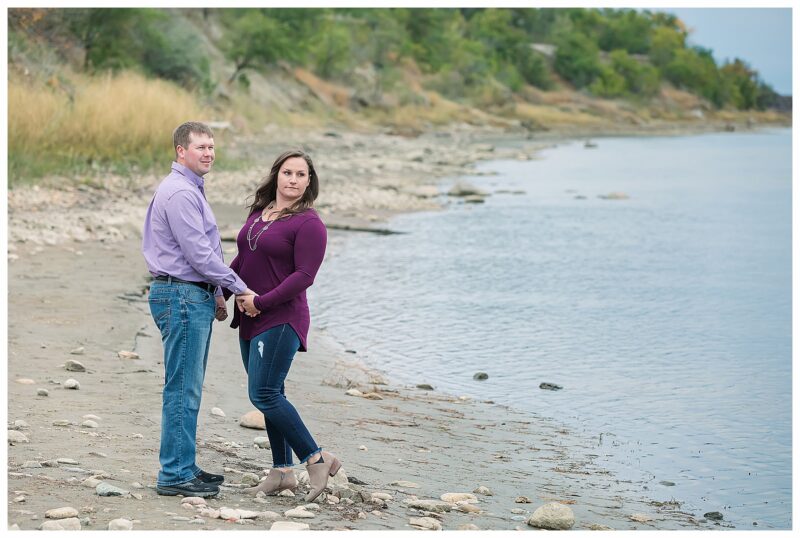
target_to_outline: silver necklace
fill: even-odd
[[[263,214],[252,221],[253,222],[249,228],[246,237],[251,251],[255,251],[257,248],[257,242],[260,236],[269,229],[269,228],[276,219],[269,221],[265,221]],[[252,237],[252,232],[255,225],[259,220],[266,223],[261,230],[260,229],[255,236],[256,237]]]

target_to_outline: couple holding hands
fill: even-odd
[[[172,133],[176,156],[170,174],[158,185],[145,217],[142,249],[149,271],[153,276],[149,296],[150,311],[161,334],[164,351],[165,382],[163,392],[158,495],[215,496],[225,477],[203,471],[195,462],[197,422],[214,318],[222,322],[228,317],[226,301],[232,294],[236,296],[231,327],[238,328],[241,354],[248,381],[248,395],[253,405],[263,413],[274,462],[267,478],[246,492],[276,494],[285,489],[297,489],[298,482],[293,472],[292,452],[307,466],[310,486],[305,502],[317,498],[342,465],[336,456],[320,448],[285,395],[284,383],[296,351],[305,351],[310,319],[305,290],[311,285],[323,259],[327,240],[326,228],[312,206],[319,192],[319,181],[310,157],[302,151],[286,151],[275,160],[267,177],[257,189],[247,219],[237,238],[238,254],[228,267],[224,262],[216,220],[205,196],[204,175],[210,171],[215,158],[213,134],[209,127],[199,122],[186,122]]]

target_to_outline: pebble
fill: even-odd
[[[211,518],[212,519],[216,519],[220,518],[220,511],[215,509],[209,508],[204,508],[199,511],[199,515],[205,517]]]
[[[378,517],[382,516],[382,513],[378,510],[374,510],[369,513],[375,516]]]
[[[366,446],[362,445],[358,447],[359,450],[364,451],[368,451],[368,448]]]
[[[133,530],[133,522],[127,519],[119,518],[120,519],[115,519],[109,522],[108,526],[108,530]]]
[[[57,461],[55,460],[47,460],[41,462],[43,467],[58,467],[59,465]]]
[[[140,357],[137,353],[128,351],[120,351],[118,352],[118,356],[119,358],[128,359],[140,359]]]
[[[270,530],[271,531],[275,530],[280,531],[289,531],[306,530],[310,530],[310,526],[308,524],[304,523],[288,521],[276,521],[271,525]]]
[[[29,441],[27,437],[23,434],[15,430],[8,430],[8,444],[13,445],[19,443],[28,443]]]
[[[359,511],[357,517],[359,519],[367,519],[367,516],[365,512],[361,511]]]
[[[334,495],[327,495],[326,498],[328,504],[331,504],[335,505],[340,503],[340,498]]]
[[[636,513],[629,516],[629,519],[633,521],[643,523],[647,523],[653,521],[653,518],[646,514]]]
[[[523,515],[515,515],[510,517],[510,519],[514,521],[526,521],[527,517]]]
[[[69,389],[75,390],[79,390],[80,388],[80,383],[76,380],[71,378],[66,380],[63,384],[64,388]]]
[[[109,457],[106,454],[102,452],[92,451],[93,452],[89,452],[89,455],[105,458]],[[86,417],[87,416],[83,417],[86,418]]]
[[[78,511],[70,506],[64,506],[60,508],[54,508],[44,513],[44,517],[48,519],[65,519],[69,517],[74,517],[78,515]]]
[[[24,496],[20,495],[21,496],[15,497],[13,501],[17,503],[23,503],[27,500],[26,499]]]
[[[192,520],[194,518],[191,518],[183,516],[173,516],[171,519],[174,521],[180,521],[187,522]]]
[[[85,372],[86,370],[85,366],[81,362],[74,360],[67,360],[64,366],[65,370],[69,371],[80,372]]]
[[[72,423],[68,420],[61,419],[59,420],[53,421],[52,425],[57,426],[68,426]]]
[[[450,503],[456,503],[460,501],[465,501],[478,502],[478,499],[473,494],[469,493],[445,493],[440,496],[440,500]]]
[[[711,520],[718,521],[723,520],[723,514],[717,511],[712,511],[714,512],[708,512],[703,515],[703,517],[704,517]]]
[[[473,379],[475,380],[479,380],[480,381],[488,379],[488,374],[484,372],[478,372],[473,375]]]
[[[137,500],[142,500],[143,498],[143,496],[139,493],[131,493],[130,495]]]
[[[96,488],[101,482],[102,481],[98,479],[93,477],[91,477],[86,479],[80,484],[83,486],[87,487]]]
[[[350,396],[361,397],[364,395],[362,392],[357,389],[353,389],[346,390],[345,394]]]
[[[20,384],[24,384],[28,385],[35,384],[35,380],[28,378],[19,378],[15,380],[15,381]]]
[[[516,508],[509,510],[514,514],[525,514],[526,512],[526,510],[518,508]]]
[[[441,530],[442,528],[441,523],[435,519],[430,517],[421,517],[419,518],[412,518],[408,521],[411,526],[423,529],[436,530]]]
[[[143,435],[138,433],[131,435],[132,438],[141,439],[143,438]]]
[[[431,391],[435,390],[433,386],[429,384],[419,384],[415,386],[417,387],[416,388],[423,390],[426,390]]]
[[[93,414],[85,414],[87,415],[83,415],[82,418],[88,420],[100,421],[103,420],[99,417]],[[105,455],[102,456],[105,457]]]
[[[450,504],[446,502],[434,500],[412,500],[407,504],[412,508],[416,508],[427,511],[439,513],[444,512],[449,512],[451,508]]]
[[[530,503],[533,501],[527,497],[523,496],[519,496],[515,499],[515,503]]]
[[[37,396],[42,396],[46,397],[49,396],[49,392],[48,390],[43,388],[39,388],[38,390],[37,388]]]
[[[563,387],[559,385],[552,383],[544,382],[539,385],[540,390],[541,389],[546,390],[550,390],[555,391],[563,389]]]
[[[473,490],[473,494],[474,493],[486,496],[493,496],[493,492],[488,487],[484,486],[480,486]]]
[[[301,508],[308,510],[318,510],[319,508],[319,504],[315,503],[308,503],[310,504],[303,505]]]
[[[599,524],[590,524],[587,528],[590,530],[598,531],[607,530],[614,530],[613,528],[605,525]]]
[[[182,501],[183,504],[188,504],[194,506],[206,506],[207,502],[205,498],[197,497],[184,497]],[[139,483],[135,483],[134,486],[137,487],[142,487],[135,485]]]
[[[288,489],[282,491],[277,495],[281,496],[286,497],[295,497],[295,493]]]
[[[463,524],[458,527],[458,530],[479,530],[481,529],[477,526],[473,524]]]
[[[566,530],[572,528],[575,522],[574,514],[569,507],[557,502],[552,502],[537,508],[533,515],[527,521],[527,525],[538,528],[554,530]]]
[[[399,481],[395,481],[390,483],[390,485],[392,485],[405,488],[417,488],[421,487],[417,484],[412,482],[400,480]]]
[[[376,492],[372,493],[372,498],[375,499],[379,499],[385,501],[393,500],[393,498],[390,494],[381,492]]]
[[[206,523],[206,521],[204,519],[200,518],[195,518],[188,522],[191,524],[199,524],[201,525]]]
[[[379,394],[375,392],[371,392],[363,395],[363,398],[373,400],[383,400],[384,398]]]
[[[211,410],[211,415],[223,417],[227,417],[226,416],[225,412],[221,409],[217,407],[213,407]]]
[[[270,448],[270,444],[269,439],[268,437],[260,436],[255,438],[254,439],[254,445],[259,448],[266,449]]]
[[[46,521],[40,526],[40,530],[81,530],[81,524],[79,519],[75,517],[70,518],[62,519],[55,521]]]
[[[60,464],[71,465],[79,465],[79,462],[73,459],[69,458],[61,457],[63,458],[58,458],[57,457],[56,462]]]
[[[70,354],[77,355],[83,355],[85,350],[83,346],[79,347],[78,347],[70,351]]]
[[[13,424],[13,429],[19,430],[20,429],[25,429],[29,428],[29,426],[27,422],[23,420],[15,420]]]
[[[261,412],[257,410],[253,410],[245,414],[240,417],[239,425],[243,427],[248,428],[262,430],[266,429],[264,416]]]
[[[251,473],[243,473],[241,477],[241,483],[250,486],[256,486],[259,482],[259,478],[257,474]]]
[[[130,493],[127,491],[119,488],[110,484],[104,482],[100,482],[96,487],[96,491],[99,496],[119,496],[124,495]]]
[[[97,428],[100,426],[99,425],[96,421],[92,420],[87,420],[81,423],[82,428],[83,427],[90,428]]]
[[[285,511],[284,514],[285,517],[298,518],[314,518],[315,516],[313,513],[301,507]]]
[[[20,467],[24,469],[33,468],[41,468],[43,467],[41,463],[37,461],[30,460],[30,461],[23,462],[25,463]]]
[[[482,510],[475,505],[464,502],[456,504],[455,510],[465,513],[478,513]]]
[[[658,483],[665,486],[669,486],[669,487],[677,485],[674,483],[675,482],[663,480],[665,481],[661,481]]]

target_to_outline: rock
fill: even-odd
[[[119,358],[128,359],[134,359],[132,360],[140,359],[140,357],[137,353],[128,351],[120,351],[118,352],[118,356]]]
[[[95,451],[91,451],[93,452],[89,452],[89,455],[95,456],[103,458],[107,458],[108,457],[106,453]],[[91,415],[87,415],[83,418],[91,417]]]
[[[357,518],[360,519],[367,519],[367,516],[365,512],[361,511],[359,513],[358,511]]]
[[[38,390],[37,388],[37,396],[42,396],[46,397],[49,396],[49,392],[48,390],[43,388],[39,388]]]
[[[78,510],[72,507],[62,507],[58,508],[49,510],[45,512],[45,517],[49,519],[59,519],[72,518],[78,516],[79,514]]]
[[[13,429],[17,430],[24,429],[28,429],[29,427],[28,423],[26,421],[22,420],[15,420],[13,424]]]
[[[451,509],[451,505],[446,502],[435,500],[411,500],[408,504],[409,507],[438,513],[445,512],[449,512]]]
[[[653,521],[654,519],[650,516],[646,514],[637,513],[629,516],[629,519],[633,521],[643,523],[647,523]]]
[[[78,361],[74,360],[67,360],[65,364],[65,370],[69,371],[82,372],[87,371],[84,365]]]
[[[421,517],[419,518],[410,518],[409,525],[417,528],[431,530],[442,530],[441,523],[435,519],[430,517]]]
[[[373,400],[383,400],[384,398],[379,394],[375,392],[371,392],[363,395],[363,398]]]
[[[361,444],[358,448],[359,450],[364,451],[368,451],[368,448],[366,446],[362,445]]]
[[[278,494],[279,496],[288,497],[295,497],[295,494],[289,489],[285,489]]]
[[[484,486],[480,486],[473,490],[473,494],[474,493],[486,496],[493,496],[493,493],[488,487]]]
[[[620,192],[612,192],[605,195],[599,195],[598,198],[609,200],[626,200],[630,198],[627,194]]]
[[[313,513],[301,507],[302,508],[296,508],[288,510],[284,513],[284,517],[299,518],[314,518],[315,516]]]
[[[100,421],[103,420],[99,417],[95,415],[91,414],[87,414],[82,416],[82,418],[88,420]],[[102,454],[101,458],[102,457],[106,457],[105,454],[99,453],[92,453],[95,454]]]
[[[587,528],[590,530],[598,531],[607,530],[615,530],[611,527],[609,527],[605,525],[599,524],[590,524]]]
[[[467,183],[463,182],[458,182],[452,186],[448,192],[449,196],[459,197],[474,196],[485,196],[489,195],[485,191]]]
[[[457,530],[479,530],[481,529],[477,526],[473,524],[463,524],[459,526]]]
[[[425,383],[426,384],[420,384],[416,385],[416,388],[423,390],[426,390],[431,391],[435,390],[433,386],[429,384]]]
[[[54,521],[46,521],[40,526],[40,530],[81,530],[81,524],[79,519],[75,517],[71,518],[67,518]]]
[[[389,485],[392,485],[404,488],[417,488],[421,487],[417,484],[412,482],[401,480],[397,481],[395,481],[390,483]]]
[[[259,476],[253,473],[243,473],[241,477],[241,483],[250,486],[256,486],[259,482]]]
[[[515,503],[530,503],[533,501],[527,497],[523,496],[519,496],[515,499]]]
[[[475,380],[479,380],[480,381],[488,379],[488,374],[484,372],[478,372],[473,375],[473,379]]]
[[[246,428],[264,430],[266,429],[264,416],[261,412],[257,410],[253,410],[241,416],[240,419],[239,425]]]
[[[439,196],[439,191],[438,187],[431,185],[420,185],[414,186],[405,187],[403,191],[419,198],[433,198]]]
[[[19,526],[15,523],[9,527],[9,530],[16,531],[21,530]]]
[[[68,426],[72,423],[68,420],[62,419],[54,421],[53,421],[52,425],[57,426]]]
[[[481,509],[474,505],[467,502],[461,502],[456,505],[455,510],[465,513],[477,513],[481,512]]]
[[[334,477],[329,477],[328,482],[328,487],[332,488],[335,487],[350,487],[350,481],[343,466]],[[307,471],[306,474],[307,477]]]
[[[206,523],[206,522],[204,519],[200,518],[195,518],[188,522],[191,524],[197,524],[202,525]]]
[[[131,493],[130,495],[137,500],[142,500],[143,498],[142,494],[138,493]]]
[[[191,521],[192,518],[187,517],[183,516],[175,516],[171,518],[173,521],[177,521],[186,522]]]
[[[666,481],[660,481],[659,483],[662,485],[670,487],[677,485],[673,482],[664,480]]]
[[[477,204],[481,204],[485,202],[485,200],[484,196],[478,195],[469,195],[463,197],[463,201],[466,203]]]
[[[24,462],[21,468],[25,469],[34,468],[41,468],[43,467],[41,463],[37,461],[31,460]]]
[[[533,515],[528,519],[527,524],[533,527],[554,530],[566,530],[572,528],[575,523],[574,515],[571,509],[567,506],[556,502],[552,502],[537,508]]]
[[[469,493],[445,493],[440,496],[440,500],[453,504],[461,501],[478,502],[478,499],[473,494]]]
[[[73,355],[83,355],[85,350],[83,346],[79,347],[78,347],[70,351],[69,353]]]
[[[131,436],[132,438],[141,439],[143,438],[143,435],[139,433],[136,433]]]
[[[541,389],[546,390],[554,390],[552,391],[564,389],[563,388],[563,387],[559,385],[551,383],[544,382],[539,385],[540,390]]]
[[[307,510],[317,510],[319,509],[319,505],[316,503],[310,503],[305,505],[304,505],[300,508],[303,508]]]
[[[514,508],[509,511],[513,514],[525,514],[527,511],[523,509],[518,508]]]
[[[21,495],[16,497],[12,501],[18,503],[22,503],[26,502],[26,497],[25,497]]]
[[[207,517],[213,519],[217,519],[221,517],[220,511],[215,509],[209,508],[204,508],[199,511],[199,516]]]
[[[219,517],[224,520],[233,520],[235,521],[240,519],[238,510],[233,508],[221,507],[219,511]]]
[[[88,487],[95,488],[100,484],[103,482],[97,478],[91,477],[86,479],[80,484],[83,486]]]
[[[723,514],[717,511],[712,511],[714,512],[709,512],[705,513],[703,517],[710,520],[719,521],[723,520]]]
[[[239,519],[255,519],[259,517],[261,513],[261,512],[250,511],[250,510],[237,509],[239,517]]]
[[[100,426],[99,425],[96,421],[92,420],[87,420],[81,423],[82,428],[83,427],[90,428],[97,428]]]
[[[8,444],[12,445],[22,443],[28,443],[29,441],[27,437],[19,431],[13,430],[8,430]]]
[[[223,410],[217,407],[213,407],[211,410],[211,415],[222,417],[226,417],[226,415]]]
[[[24,384],[28,385],[35,384],[35,382],[33,379],[25,378],[19,378],[15,380],[15,381],[20,384]]]
[[[384,501],[394,500],[393,499],[393,498],[390,494],[381,492],[375,492],[371,494],[371,498],[374,499],[378,499]]]
[[[270,448],[270,444],[269,439],[268,437],[260,436],[261,437],[256,437],[253,442],[255,446],[259,448],[266,449]]]
[[[183,504],[188,504],[194,506],[206,506],[207,504],[206,499],[199,497],[184,497],[182,501]]]
[[[133,530],[133,525],[132,521],[122,518],[118,518],[120,519],[115,519],[109,522],[108,526],[108,530]]]
[[[64,388],[69,389],[75,390],[79,390],[80,388],[80,383],[76,380],[71,378],[66,380],[63,384]]]
[[[346,390],[345,394],[350,396],[361,397],[364,395],[362,392],[357,389],[353,389]]]
[[[288,521],[276,521],[270,526],[270,531],[290,531],[307,530],[311,530],[308,524],[304,523]]]
[[[96,493],[100,496],[120,496],[128,494],[129,492],[125,490],[119,488],[105,482],[100,482],[96,487]]]

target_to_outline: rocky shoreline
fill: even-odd
[[[139,229],[156,177],[135,179],[111,178],[107,185],[67,184],[16,189],[9,192],[9,373],[8,522],[11,528],[135,529],[287,529],[307,526],[313,530],[482,529],[508,530],[541,528],[608,529],[706,529],[721,524],[682,511],[679,500],[649,498],[644,484],[617,479],[602,467],[603,454],[597,440],[567,429],[555,420],[420,387],[395,386],[319,329],[311,333],[309,353],[299,356],[287,382],[287,392],[321,445],[339,455],[344,469],[317,503],[307,505],[292,495],[252,499],[240,491],[265,475],[270,459],[263,432],[242,426],[241,418],[251,412],[235,331],[216,323],[198,428],[198,464],[212,472],[224,472],[227,480],[218,497],[204,501],[155,494],[162,380],[161,345],[146,303],[148,276],[139,252]],[[403,138],[379,134],[328,133],[282,137],[286,145],[303,145],[313,154],[324,184],[318,207],[331,228],[330,243],[342,246],[349,231],[335,227],[371,227],[392,213],[439,208],[439,179],[475,172],[469,167],[478,159],[532,158],[549,140],[528,140],[507,145],[498,133]],[[224,233],[239,229],[244,201],[260,174],[253,173],[215,173],[206,190]],[[255,142],[267,167],[278,148]],[[227,260],[235,245],[225,243]]]

